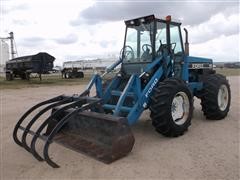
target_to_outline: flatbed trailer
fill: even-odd
[[[74,78],[84,78],[84,71],[83,73],[84,66],[82,62],[67,61],[69,62],[64,62],[63,64],[63,68],[61,72],[62,72],[62,77],[67,79]]]

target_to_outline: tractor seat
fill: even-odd
[[[147,47],[146,51],[144,51],[141,57],[141,61],[150,61],[152,59],[152,55],[151,55],[149,47],[148,49]]]

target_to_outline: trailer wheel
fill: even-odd
[[[84,73],[83,72],[79,72],[79,78],[84,78]]]
[[[6,75],[6,80],[9,81],[13,80],[14,78],[12,73],[7,72]]]
[[[65,71],[62,75],[63,78],[66,79],[66,73]]]
[[[191,120],[193,111],[193,98],[191,93],[186,84],[182,80],[175,78],[169,78],[159,83],[157,87],[154,90],[153,94],[150,99],[150,108],[152,121],[152,125],[155,127],[156,131],[166,136],[171,137],[176,137],[182,135],[188,128],[191,124]]]
[[[65,78],[68,79],[72,78],[71,77],[70,73],[68,72],[65,73]]]
[[[20,78],[23,80],[25,80],[25,74],[20,74]]]
[[[25,78],[26,80],[30,80],[30,73],[26,72],[25,74]]]
[[[203,78],[203,86],[202,95],[200,96],[201,100],[202,110],[207,119],[216,120],[220,120],[227,116],[230,107],[231,97],[230,85],[229,85],[228,81],[225,76],[218,74],[210,74],[212,75],[208,75]]]

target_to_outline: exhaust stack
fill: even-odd
[[[184,28],[185,34],[185,55],[189,56],[189,47],[188,36],[188,32],[186,28]]]

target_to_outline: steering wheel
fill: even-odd
[[[148,49],[150,49],[152,53],[152,46],[148,44],[143,44],[142,47],[143,52],[147,52],[147,48]],[[150,47],[151,48],[149,48],[149,47]],[[149,53],[150,53],[150,52],[149,51]]]
[[[177,43],[171,43],[172,52],[175,52],[176,44]],[[172,46],[173,46],[173,47],[172,48]]]
[[[134,51],[132,47],[128,45],[126,46],[124,46],[120,52],[120,56],[122,56],[122,53],[124,53],[123,55],[123,59],[125,56],[127,61],[128,59],[128,61],[132,59],[134,59]]]
[[[162,41],[160,40],[159,39],[160,45],[157,51],[157,55],[160,55],[164,49],[165,48],[167,48],[167,44],[162,44]],[[176,43],[172,43],[170,44],[171,46],[171,52],[174,52],[176,47]]]

